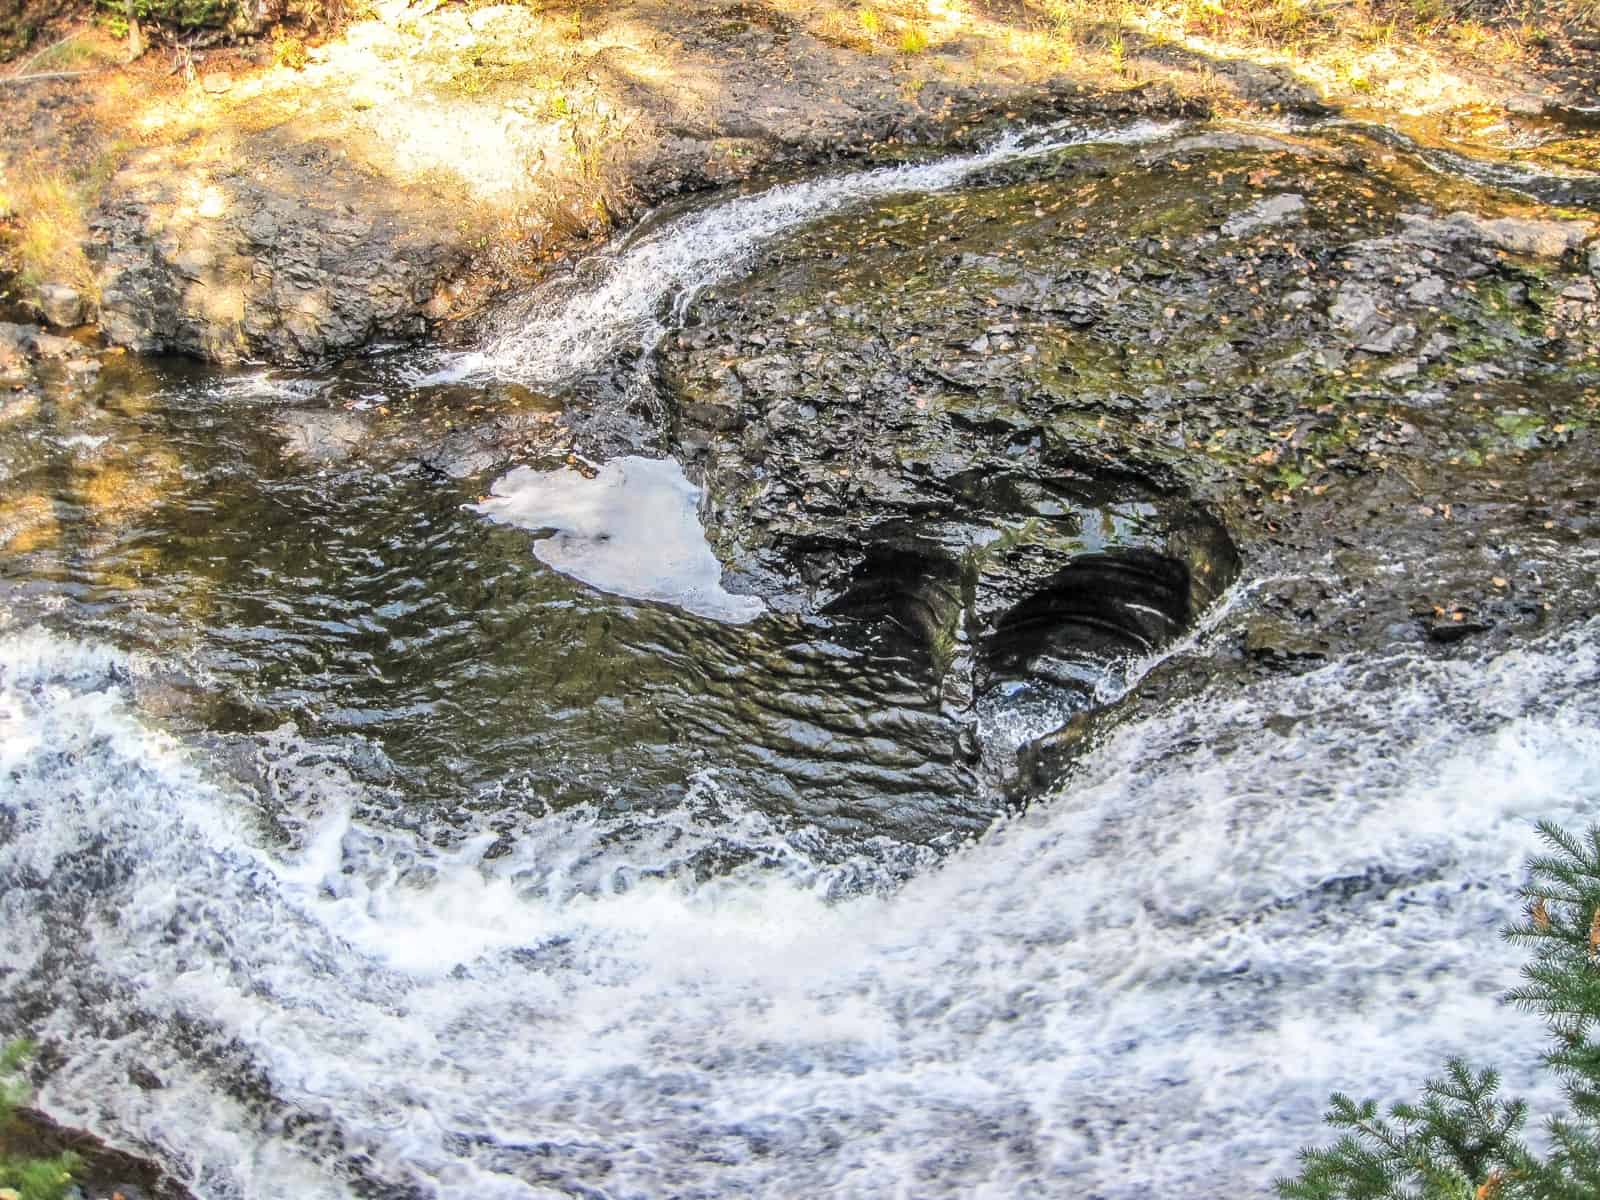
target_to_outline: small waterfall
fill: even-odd
[[[483,350],[459,357],[433,378],[463,378],[490,375],[547,385],[567,380],[629,346],[650,349],[702,289],[737,274],[760,247],[790,229],[856,203],[902,193],[936,191],[960,185],[986,169],[1007,162],[1047,156],[1076,144],[1136,144],[1165,137],[1176,127],[1170,123],[1142,122],[1113,128],[1091,128],[1065,123],[1032,133],[1008,132],[982,151],[921,164],[888,167],[793,183],[731,199],[646,231],[609,254],[585,262],[573,279],[554,280],[509,312]]]

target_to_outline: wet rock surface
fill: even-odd
[[[425,219],[422,199],[394,195],[324,150],[288,150],[264,147],[252,175],[174,179],[160,153],[134,160],[113,183],[113,196],[92,223],[100,255],[101,327],[109,340],[144,353],[174,352],[225,363],[251,359],[293,364],[323,360],[377,340],[415,338],[427,329],[425,311],[441,282],[464,263],[466,253],[448,225]]]
[[[43,360],[62,360],[80,357],[86,354],[85,348],[72,339],[49,333],[37,326],[0,322],[0,362],[12,368],[23,362]]]
[[[1117,705],[1132,711],[1222,675],[1303,669],[1336,657],[1422,641],[1443,651],[1471,637],[1509,636],[1587,607],[1587,570],[1558,549],[1594,519],[1600,318],[1586,270],[1592,223],[1508,213],[1512,198],[1456,180],[1441,188],[1412,163],[1350,137],[1316,141],[1224,133],[1194,136],[1151,150],[1069,150],[1037,178],[1007,176],[961,193],[888,202],[809,228],[772,251],[746,280],[703,297],[662,357],[685,447],[711,491],[707,522],[734,584],[800,610],[870,618],[921,647],[954,709],[1007,678],[1078,686],[1092,697],[1111,664],[1172,641],[1244,567],[1260,597],[1243,637],[1199,666],[1178,654]],[[1088,713],[1023,759],[1035,787],[1055,778],[1098,719]]]

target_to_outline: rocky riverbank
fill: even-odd
[[[478,312],[486,300],[630,224],[663,199],[844,159],[906,156],[914,146],[968,144],[979,130],[1065,114],[1423,112],[1429,136],[1503,157],[1584,160],[1587,142],[1564,131],[1563,119],[1582,112],[1583,74],[1475,66],[1471,55],[1365,57],[1337,69],[1332,52],[1304,57],[1261,49],[1249,56],[1127,19],[1067,24],[1020,6],[869,9],[737,4],[717,9],[635,1],[563,8],[380,5],[319,45],[284,39],[202,50],[157,47],[139,62],[0,90],[9,133],[0,138],[20,241],[44,262],[27,265],[18,295],[55,326],[97,321],[109,341],[146,353],[173,352],[224,362],[313,363],[376,343],[416,338]],[[30,226],[28,208],[62,207]]]
[[[707,490],[707,528],[732,590],[757,594],[774,609],[874,628],[935,685],[945,716],[968,731],[957,758],[978,752],[971,728],[983,695],[1033,685],[1083,694],[1087,709],[1107,702],[1106,662],[1171,643],[1248,567],[1259,601],[1230,659],[1191,673],[1169,664],[1121,704],[1148,704],[1222,672],[1291,669],[1416,643],[1448,647],[1575,620],[1586,612],[1583,546],[1593,520],[1594,424],[1600,397],[1600,228],[1584,208],[1537,204],[1527,192],[1580,186],[1575,175],[1521,176],[1519,193],[1472,175],[1440,173],[1428,152],[1381,128],[1334,125],[1300,134],[1221,128],[1148,132],[981,169],[960,189],[867,202],[773,241],[740,279],[703,293],[658,351],[650,404],[625,403],[612,391],[542,399],[510,383],[436,399],[408,420],[349,398],[332,408],[289,405],[269,419],[290,459],[320,471],[351,461],[415,462],[443,479],[486,479],[512,465],[673,451]],[[42,404],[69,408],[137,365],[32,326],[1,326],[12,418]],[[174,477],[175,462],[115,462],[84,496],[102,520],[138,501],[118,480]],[[57,535],[60,512],[25,496],[0,506],[3,545],[21,551]],[[1035,785],[1055,780],[1062,763],[1040,760]]]
[[[75,1156],[79,1164],[66,1191],[66,1200],[193,1200],[193,1194],[152,1160],[116,1148],[83,1131],[64,1127],[40,1111],[24,1108],[16,1113],[11,1126],[0,1131],[0,1147],[8,1154],[26,1158],[54,1157],[66,1152]]]

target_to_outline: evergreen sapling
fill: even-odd
[[[1548,1150],[1537,1154],[1520,1137],[1528,1115],[1525,1103],[1499,1099],[1499,1077],[1493,1070],[1475,1071],[1459,1058],[1447,1061],[1444,1075],[1426,1082],[1419,1102],[1395,1104],[1382,1116],[1375,1102],[1334,1094],[1325,1120],[1344,1134],[1332,1146],[1302,1150],[1298,1176],[1276,1182],[1282,1200],[1597,1200],[1600,1196],[1600,1043],[1595,1037],[1600,1019],[1600,828],[1592,828],[1580,839],[1549,822],[1540,822],[1539,834],[1550,850],[1530,860],[1525,917],[1503,931],[1509,941],[1531,947],[1532,959],[1523,969],[1523,981],[1505,999],[1545,1018],[1551,1041],[1540,1062],[1561,1080],[1567,1108],[1547,1122]]]

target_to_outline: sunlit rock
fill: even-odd
[[[38,290],[39,307],[47,323],[57,327],[75,327],[84,323],[86,315],[86,305],[82,296],[76,289],[62,284],[44,284]]]

